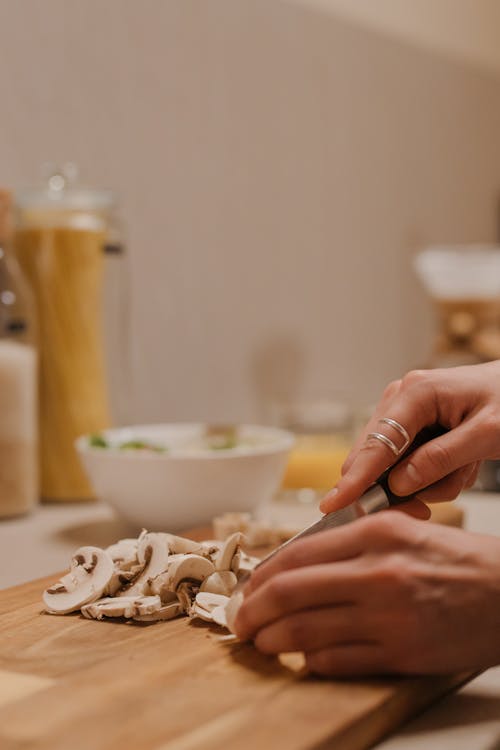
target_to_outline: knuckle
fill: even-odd
[[[387,385],[383,391],[382,400],[387,400],[391,399],[398,394],[401,388],[402,381],[400,379],[394,380]]]
[[[384,542],[397,541],[403,537],[404,541],[411,534],[412,520],[405,514],[392,511],[383,511],[363,519],[365,536],[370,541],[380,541]]]
[[[498,414],[499,413],[491,412],[486,415],[482,421],[481,427],[483,434],[490,444],[491,443],[498,449],[497,447],[500,441],[500,418]]]
[[[451,453],[447,446],[438,440],[421,447],[419,459],[417,464],[417,459],[410,460],[409,463],[414,465],[416,471],[422,474],[418,467],[419,465],[424,466],[429,465],[443,476],[447,475],[453,469],[453,462]]]
[[[402,380],[402,388],[404,389],[411,388],[422,385],[423,383],[427,383],[430,379],[430,374],[428,370],[420,369],[414,369],[405,374]]]

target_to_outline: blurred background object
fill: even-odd
[[[130,248],[130,294],[124,294],[130,319],[133,388],[125,389],[127,412],[113,421],[132,423],[191,421],[238,423],[267,421],[269,399],[311,404],[318,394],[340,393],[356,411],[377,401],[386,383],[427,360],[435,337],[433,311],[412,270],[412,259],[422,247],[497,242],[500,179],[500,6],[492,0],[380,0],[376,4],[358,0],[165,0],[88,0],[84,3],[50,0],[13,3],[0,0],[0,22],[5,29],[4,55],[10,64],[0,67],[0,85],[4,93],[0,135],[2,179],[16,190],[23,208],[23,190],[37,165],[49,157],[60,165],[74,158],[92,183],[118,190]],[[103,390],[94,403],[99,425],[109,421]],[[462,337],[470,319],[462,315],[453,324]],[[489,336],[480,345],[491,353],[496,345]],[[120,371],[110,379],[112,398]],[[121,254],[105,256],[120,263]]]
[[[83,187],[77,183],[77,170],[72,163],[60,168],[49,164],[46,169],[46,182],[37,188],[20,190],[17,196],[17,218],[15,236],[16,254],[34,293],[39,334],[40,360],[40,461],[42,498],[50,500],[80,500],[92,497],[92,491],[80,465],[73,443],[79,435],[111,426],[110,391],[119,392],[120,382],[112,378],[109,383],[105,344],[114,345],[113,354],[119,354],[116,344],[125,343],[125,317],[115,310],[113,320],[117,326],[106,338],[105,297],[109,293],[116,305],[121,301],[116,295],[117,262],[124,251],[115,224],[115,198],[110,192]],[[123,361],[116,356],[109,359],[123,365]],[[122,304],[120,312],[127,308]]]
[[[432,300],[436,316],[437,328],[431,353],[427,363],[428,367],[444,367],[474,364],[500,359],[500,246],[457,245],[445,247],[433,247],[425,249],[416,256],[414,266]],[[477,484],[478,488],[491,491],[500,491],[500,460],[487,460],[481,467]]]
[[[445,367],[479,363],[500,358],[500,246],[481,247],[465,246],[427,248],[415,257],[415,268],[432,300],[435,310],[437,327],[434,344],[428,363],[429,367]]]
[[[37,418],[37,377],[34,320],[34,312],[29,291],[17,264],[12,245],[12,198],[7,190],[0,189],[0,517],[8,517],[23,514],[33,509],[38,501]]]
[[[10,30],[4,41],[5,64],[0,71],[0,84],[5,95],[0,130],[0,158],[4,181],[17,189],[31,182],[34,169],[43,159],[79,162],[91,182],[119,189],[131,258],[131,316],[134,389],[128,422],[191,420],[235,422],[260,420],[268,370],[256,378],[254,364],[265,341],[288,340],[300,355],[290,365],[302,370],[293,398],[308,402],[318,393],[343,392],[354,403],[374,403],[386,383],[425,359],[434,334],[432,311],[412,272],[411,259],[418,248],[439,243],[496,242],[500,171],[500,44],[488,44],[499,27],[497,3],[438,0],[372,4],[281,0],[143,0],[4,2],[0,2],[0,24]]]
[[[141,425],[103,431],[97,443],[94,436],[82,436],[77,442],[77,449],[98,496],[138,530],[142,528],[179,530],[210,522],[213,517],[227,511],[253,512],[261,505],[267,504],[279,487],[294,439],[290,432],[266,426],[250,425],[219,426],[184,423]]]
[[[296,497],[303,502],[310,496],[316,498],[316,494],[323,494],[335,485],[340,477],[341,467],[349,451],[353,438],[354,418],[350,406],[343,400],[335,400],[327,398],[304,403],[289,403],[277,405],[278,424],[294,432],[296,439],[283,480],[283,490],[305,490]]]

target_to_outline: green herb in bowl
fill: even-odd
[[[137,439],[124,442],[119,445],[119,450],[149,450],[157,452],[162,453],[166,452],[166,447],[150,443]]]
[[[88,439],[90,447],[99,448],[110,448],[109,444],[103,436],[99,433],[95,433],[90,435]]]

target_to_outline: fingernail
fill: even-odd
[[[323,511],[328,508],[329,501],[334,498],[337,494],[338,493],[338,489],[336,487],[331,489],[325,497],[320,501],[319,508]]]
[[[422,479],[420,474],[412,463],[408,463],[405,467],[399,468],[392,472],[389,479],[390,488],[397,495],[403,496],[411,494],[422,488]]]

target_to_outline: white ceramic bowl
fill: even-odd
[[[280,484],[294,439],[291,433],[270,427],[247,425],[238,425],[238,440],[253,443],[222,450],[198,449],[192,447],[193,443],[203,438],[207,426],[203,424],[158,424],[105,430],[101,433],[111,448],[90,447],[88,435],[77,438],[76,447],[83,465],[98,498],[108,503],[123,517],[136,526],[155,530],[176,531],[208,522],[216,515],[228,511],[253,511],[261,503],[269,500]],[[117,446],[131,440],[141,440],[165,446],[167,450],[163,453],[140,450],[122,450]]]

